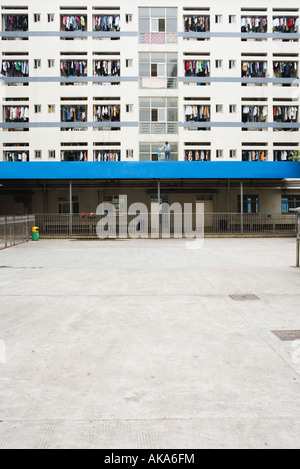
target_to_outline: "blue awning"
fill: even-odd
[[[300,162],[13,162],[2,162],[0,166],[0,180],[71,180],[118,179],[122,180],[131,179],[254,179],[283,179],[287,178],[300,179]]]

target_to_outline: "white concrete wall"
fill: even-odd
[[[30,64],[30,77],[60,77],[60,61],[62,52],[74,52],[73,59],[78,57],[88,60],[88,77],[93,75],[94,52],[109,53],[113,58],[115,53],[120,54],[122,77],[139,77],[139,52],[145,51],[166,52],[178,52],[178,64],[179,78],[184,76],[184,53],[206,53],[211,63],[211,77],[240,77],[241,62],[245,53],[252,55],[252,60],[262,60],[257,54],[267,54],[264,58],[268,64],[268,76],[273,77],[273,54],[282,54],[282,59],[290,59],[288,54],[296,54],[293,60],[299,61],[300,42],[284,42],[271,39],[260,41],[253,40],[245,42],[238,38],[212,38],[208,41],[186,40],[178,37],[178,44],[152,45],[138,44],[138,37],[129,36],[117,41],[92,39],[68,41],[55,37],[32,37],[27,41],[17,40],[1,41],[2,60],[24,58],[19,56],[20,52],[27,52]],[[60,122],[61,98],[70,98],[71,104],[88,104],[88,121],[93,122],[93,106],[95,97],[115,97],[121,99],[113,104],[121,104],[121,122],[139,122],[139,96],[178,96],[179,121],[183,123],[185,98],[210,98],[211,113],[211,122],[241,122],[241,109],[245,98],[262,100],[254,103],[269,106],[268,122],[273,122],[273,98],[282,99],[281,104],[291,105],[290,99],[294,98],[293,105],[299,105],[299,91],[294,88],[272,85],[242,87],[240,83],[214,83],[206,87],[189,86],[180,81],[177,90],[141,90],[136,82],[121,82],[121,86],[98,86],[91,82],[84,86],[62,86],[58,83],[30,83],[28,87],[1,85],[1,105],[18,104],[14,101],[2,101],[9,98],[29,98],[30,112],[30,122]],[[121,148],[123,162],[128,149],[134,149],[134,160],[139,160],[139,142],[168,141],[179,144],[179,160],[183,160],[187,143],[195,143],[194,148],[211,149],[212,160],[216,160],[216,149],[224,150],[224,160],[230,160],[229,150],[237,150],[237,160],[241,160],[242,149],[253,149],[242,145],[257,142],[268,144],[264,148],[268,153],[268,159],[273,160],[273,149],[286,149],[285,143],[294,144],[287,149],[299,149],[299,132],[276,132],[272,130],[244,132],[239,128],[223,127],[207,131],[187,131],[180,126],[178,135],[139,135],[139,128],[123,128],[118,132],[88,130],[84,132],[61,132],[59,128],[31,128],[29,132],[13,132],[1,131],[0,161],[6,148],[5,143],[29,143],[30,160],[34,162],[34,150],[42,150],[43,161],[48,161],[48,150],[56,150],[56,160],[60,161],[60,152],[75,147],[61,147],[62,143],[86,143],[85,149],[89,154],[89,160],[93,161],[94,142],[107,142],[109,148]],[[225,2],[220,0],[201,2],[194,0],[180,0],[175,4],[178,9],[178,32],[183,32],[183,16],[194,12],[185,12],[184,8],[195,8],[194,13],[201,16],[200,8],[210,8],[211,32],[241,32],[241,15],[268,15],[269,32],[272,32],[273,9],[286,8],[286,16],[300,13],[289,13],[289,9],[299,9],[299,1],[289,0],[283,7],[281,1],[263,1],[258,5],[256,1],[239,2],[232,0]],[[92,31],[92,14],[104,12],[92,10],[99,4],[91,0],[84,2],[87,10],[60,10],[60,6],[82,7],[83,3],[77,0],[65,2],[54,0],[50,3],[33,0],[19,0],[16,5],[28,7],[28,12],[24,10],[1,10],[2,15],[12,13],[29,14],[29,31],[60,31],[60,14],[83,14],[88,16],[88,30]],[[148,6],[149,2],[133,0],[129,3],[112,0],[105,7],[120,7],[121,32],[138,32],[138,6]],[[174,7],[174,1],[166,0],[162,5],[160,1],[153,0],[150,7]],[[42,59],[42,68],[34,70],[34,59]],[[42,104],[42,114],[34,114],[34,104]],[[133,22],[126,25],[124,16],[129,13],[133,14]],[[56,105],[56,114],[48,114],[48,104]],[[134,113],[126,114],[126,104],[134,104]],[[258,8],[266,11],[241,12],[241,8]],[[215,64],[216,59],[223,59],[223,69],[216,69]],[[228,114],[231,103],[237,106],[237,114]],[[41,22],[33,23],[34,13],[41,13]],[[55,69],[48,69],[48,59],[55,59]],[[217,104],[223,104],[223,114],[217,114],[215,110]],[[55,21],[48,24],[47,13],[55,14]],[[215,24],[215,15],[223,15],[222,24]],[[133,68],[125,68],[126,59],[133,59]],[[229,70],[229,60],[236,60],[236,69]],[[12,1],[4,0],[1,8],[12,6]],[[229,24],[229,15],[236,15],[236,23]],[[71,98],[86,97],[85,103]],[[76,55],[81,51],[88,54],[84,57]],[[121,143],[120,147],[112,146],[117,142]],[[203,141],[210,145],[199,146]],[[106,10],[108,14],[119,12]],[[13,52],[15,56],[4,55]],[[278,148],[275,144],[283,144]]]

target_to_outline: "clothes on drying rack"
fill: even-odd
[[[265,150],[246,150],[242,151],[242,161],[266,161],[266,154]]]
[[[257,77],[261,76],[265,77],[266,68],[266,64],[265,62],[251,61],[246,61],[242,62],[242,77]]]
[[[28,152],[22,151],[24,152],[16,151],[6,151],[8,152],[4,152],[4,161],[9,162],[28,162],[29,160],[29,152],[27,151]]]
[[[29,107],[19,106],[8,106],[4,108],[4,111],[6,122],[13,122],[28,121],[29,119]]]
[[[28,77],[29,75],[29,62],[27,61],[2,61],[1,72],[5,77]]]
[[[100,15],[102,16],[98,16],[94,17],[94,30],[97,31],[109,32],[112,31],[120,31],[120,15],[108,15],[110,16],[104,15]]]
[[[61,75],[64,76],[72,77],[77,76],[87,76],[87,63],[88,62],[84,61],[72,60],[74,61],[61,61]]]
[[[184,31],[187,32],[209,32],[210,30],[210,17],[208,16],[186,16],[184,19]]]
[[[61,154],[61,160],[64,161],[88,161],[88,152],[86,151],[62,151]]]
[[[95,161],[100,162],[108,161],[117,162],[121,161],[120,152],[115,150],[100,150],[95,152]]]
[[[273,62],[273,66],[274,76],[278,78],[289,78],[293,76],[296,76],[298,68],[297,63],[298,62]]]
[[[297,121],[298,111],[298,107],[294,106],[275,106],[273,107],[274,121],[277,122],[295,122]]]
[[[120,76],[120,60],[100,60],[95,62],[94,71],[94,76],[102,77],[109,76]]]
[[[273,32],[290,33],[297,33],[299,28],[299,18],[297,17],[275,17],[277,18],[273,18]]]
[[[243,106],[242,109],[242,121],[243,123],[252,122],[265,122],[268,115],[268,107],[266,106]]]
[[[211,157],[211,151],[209,150],[186,150],[185,153],[185,161],[210,161]]]
[[[274,161],[288,161],[293,160],[299,157],[299,151],[281,150],[278,150],[274,151]]]
[[[94,109],[94,121],[96,122],[109,121],[115,121],[119,122],[120,120],[120,106],[118,105],[102,105],[96,106],[95,104]]]
[[[5,15],[4,18],[4,25],[5,31],[28,31],[28,15]]]
[[[65,31],[86,31],[87,25],[87,17],[83,16],[63,16],[62,19],[62,30]]]
[[[206,121],[206,122],[210,120],[210,106],[204,105],[189,105],[185,106],[185,112],[186,122],[187,122],[196,121],[194,122]]]
[[[210,61],[192,60],[194,61],[185,61],[185,76],[205,77],[210,75]]]
[[[61,110],[61,116],[62,122],[86,122],[87,118],[87,106],[63,106]]]
[[[241,24],[242,22],[241,32],[246,33],[252,32],[259,33],[266,33],[267,31],[268,26],[267,17],[242,17]]]

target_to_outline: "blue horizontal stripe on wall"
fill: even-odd
[[[0,180],[11,180],[15,179],[24,180],[32,179],[39,180],[56,180],[113,179],[117,180],[136,179],[225,179],[280,179],[289,178],[300,179],[300,162],[42,162],[12,163],[0,162]]]

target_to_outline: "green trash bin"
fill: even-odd
[[[32,241],[39,241],[39,228],[37,227],[33,227],[32,230]]]

